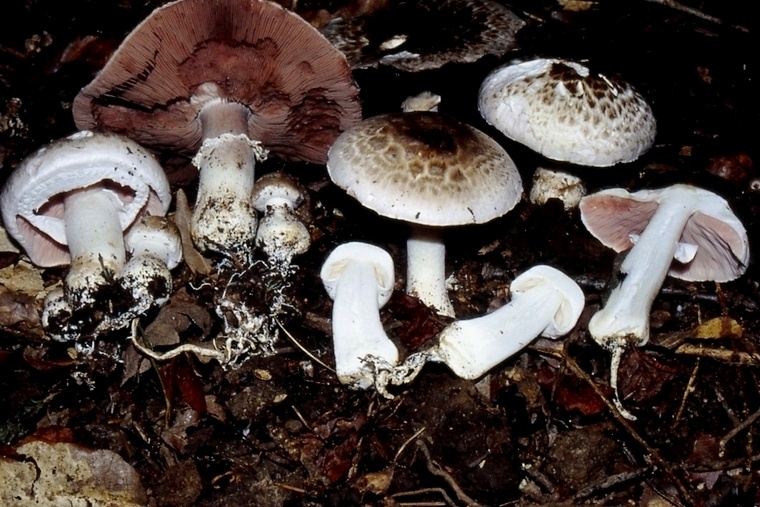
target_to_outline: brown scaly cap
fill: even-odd
[[[384,216],[423,225],[442,226],[483,223],[507,213],[521,198],[522,184],[516,166],[501,146],[482,132],[452,118],[429,112],[408,112],[381,115],[366,119],[341,135],[330,149],[327,167],[332,180],[367,207]]]
[[[271,2],[259,0],[179,0],[157,9],[128,36],[96,78],[79,93],[73,104],[73,118],[80,129],[103,129],[125,134],[143,144],[191,153],[197,151],[202,142],[202,128],[197,113],[205,102],[209,83],[221,99],[245,105],[252,111],[248,121],[249,137],[260,142],[273,153],[284,158],[324,163],[327,150],[339,133],[362,119],[358,91],[345,58],[315,29],[299,17]]]

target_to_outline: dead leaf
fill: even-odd
[[[639,405],[643,405],[655,398],[669,383],[679,375],[680,369],[670,365],[656,355],[641,350],[637,348],[631,348],[624,353],[619,370],[618,385],[621,401],[631,400]]]
[[[197,303],[184,289],[180,289],[171,298],[168,304],[162,307],[155,319],[146,328],[143,335],[146,345],[151,347],[175,345],[180,343],[180,333],[184,332],[193,324],[199,328],[202,337],[207,336],[211,328],[212,320],[207,310]]]
[[[0,291],[0,329],[10,333],[29,338],[46,339],[41,323],[40,316],[42,310],[41,305],[41,301],[29,295],[22,293],[12,293]]]
[[[173,217],[175,223],[179,229],[182,243],[184,260],[187,265],[194,274],[207,275],[211,273],[212,267],[210,261],[201,255],[194,245],[192,239],[190,226],[192,213],[186,195],[181,188],[176,195],[176,211]]]
[[[418,299],[396,290],[387,306],[388,313],[394,316],[397,321],[396,325],[391,324],[389,331],[405,345],[409,350],[415,350],[434,338],[447,324],[431,309],[425,305]]]
[[[732,318],[727,316],[721,316],[709,320],[699,325],[693,332],[693,338],[698,339],[742,338],[743,333],[742,327],[738,322]]]
[[[38,297],[46,292],[40,270],[28,262],[21,260],[15,264],[0,269],[0,292],[20,292],[31,296]]]
[[[19,507],[73,505],[87,505],[93,507],[137,507],[147,505],[147,496],[137,472],[117,454],[109,450],[92,450],[67,442],[52,443],[41,440],[30,440],[14,449],[21,459],[0,458],[0,504]]]

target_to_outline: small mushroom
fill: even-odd
[[[198,248],[215,251],[246,261],[254,245],[257,218],[250,199],[256,163],[271,153],[284,158],[324,164],[327,150],[339,133],[362,118],[357,90],[345,57],[305,20],[269,1],[177,0],[158,8],[128,36],[96,78],[77,95],[71,108],[78,128],[97,128],[122,133],[149,146],[196,154],[193,161],[200,169],[198,195],[190,227]]]
[[[114,134],[83,131],[44,147],[24,160],[8,180],[0,196],[3,217],[8,233],[17,240],[35,264],[44,267],[71,264],[64,284],[67,302],[75,307],[93,303],[100,287],[111,284],[121,273],[126,257],[123,235],[125,230],[144,214],[165,215],[171,199],[169,184],[161,167],[152,155],[133,141]]]
[[[512,297],[510,303],[484,316],[466,320],[459,320],[452,323],[439,334],[437,344],[430,352],[429,360],[444,362],[459,377],[467,379],[477,379],[503,361],[521,350],[538,336],[555,339],[569,333],[577,322],[584,307],[584,294],[575,282],[559,270],[545,265],[539,265],[531,268],[513,280],[510,286]]]
[[[440,95],[427,91],[423,91],[416,95],[407,97],[402,103],[401,108],[402,112],[421,111],[425,111],[438,112],[438,106],[442,99]]]
[[[182,261],[182,245],[179,230],[175,224],[165,217],[161,216],[146,216],[134,225],[125,236],[126,247],[131,256],[122,273],[121,280],[122,286],[131,289],[135,301],[141,301],[143,306],[148,307],[154,304],[161,305],[167,301],[172,291],[172,279],[170,271]]]
[[[409,112],[381,115],[367,119],[340,135],[329,151],[327,166],[331,179],[366,207],[386,217],[410,223],[410,234],[407,243],[407,291],[444,315],[453,316],[454,310],[447,293],[445,267],[445,248],[442,231],[447,226],[483,223],[503,215],[513,208],[522,195],[522,183],[515,165],[504,149],[484,133],[454,119],[433,112]]]
[[[634,420],[633,415],[622,408],[617,392],[617,372],[622,353],[631,345],[642,346],[648,342],[651,306],[667,274],[688,281],[709,281],[724,282],[736,279],[745,272],[749,258],[749,245],[746,231],[725,200],[712,192],[688,185],[679,184],[660,189],[639,191],[632,194],[620,188],[601,191],[583,198],[580,207],[582,221],[591,234],[604,244],[618,252],[630,249],[619,268],[618,281],[604,307],[591,318],[588,328],[593,340],[612,353],[611,384],[615,391],[615,401],[623,415]]]
[[[510,138],[551,159],[581,165],[601,167],[635,160],[652,146],[656,132],[656,123],[651,108],[640,94],[627,82],[593,72],[584,64],[558,59],[537,59],[503,66],[490,73],[482,83],[479,94],[479,110],[485,120]]]
[[[529,197],[530,203],[541,205],[545,204],[551,199],[556,199],[561,201],[565,210],[571,210],[578,207],[582,197],[586,194],[586,190],[585,186],[580,178],[567,172],[538,167],[534,173]]]
[[[321,278],[328,293],[333,300],[332,324],[336,371],[339,381],[356,389],[366,389],[375,384],[375,375],[371,362],[378,358],[395,367],[398,360],[397,348],[384,332],[378,310],[385,305],[391,296],[394,284],[394,268],[391,256],[379,247],[359,242],[352,242],[337,246],[327,258],[321,269]]]
[[[515,33],[525,25],[520,18],[500,3],[490,0],[442,0],[421,2],[414,0],[400,0],[361,16],[335,19],[320,30],[341,52],[345,53],[352,68],[363,68],[387,65],[403,71],[414,72],[438,68],[450,62],[466,63],[475,61],[489,54],[500,56],[516,48]]]
[[[252,198],[254,208],[263,214],[256,236],[256,243],[266,254],[273,264],[284,267],[289,266],[294,256],[304,253],[308,250],[311,242],[310,232],[294,212],[295,208],[303,201],[303,191],[294,179],[281,172],[276,172],[261,176],[254,186]]]

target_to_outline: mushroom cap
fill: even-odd
[[[7,232],[18,241],[35,264],[45,267],[67,264],[70,260],[63,218],[64,207],[63,198],[67,192],[99,185],[124,206],[117,213],[122,230],[126,230],[141,214],[165,215],[171,200],[170,188],[163,170],[151,153],[130,139],[115,134],[82,131],[47,145],[25,159],[10,176],[0,196],[0,207]]]
[[[375,67],[379,64],[389,65],[400,70],[412,72],[438,68],[449,62],[471,63],[489,54],[500,56],[516,48],[515,33],[525,25],[520,18],[500,3],[490,0],[442,0],[434,1],[402,0],[370,13],[349,19],[341,18],[332,21],[321,29],[326,36],[347,58],[353,68]]]
[[[332,180],[367,207],[384,216],[422,225],[445,226],[483,223],[503,215],[515,206],[522,194],[522,183],[515,164],[501,146],[485,134],[470,126],[451,118],[430,111],[387,114],[369,118],[340,135],[329,151],[327,167]]]
[[[320,276],[327,292],[331,299],[335,300],[338,281],[345,267],[352,262],[360,262],[373,264],[378,283],[377,290],[378,308],[383,307],[389,300],[392,294],[395,280],[394,271],[394,264],[390,254],[381,248],[370,244],[359,242],[350,242],[339,245],[327,257],[321,269]]]
[[[327,149],[340,132],[361,119],[358,91],[345,58],[314,28],[301,18],[276,4],[262,0],[178,0],[158,8],[131,32],[96,78],[76,96],[72,109],[76,124],[81,129],[99,128],[125,134],[146,145],[195,153],[201,145],[203,134],[198,112],[209,99],[208,89],[214,90],[214,98],[240,103],[249,108],[248,135],[279,157],[324,163]]]
[[[260,212],[265,212],[267,203],[273,199],[281,199],[285,200],[295,207],[303,200],[303,190],[295,179],[285,173],[279,171],[266,174],[257,179],[254,185],[251,199],[254,207]]]
[[[537,289],[540,294],[542,290],[550,290],[558,292],[562,297],[562,301],[551,321],[540,335],[553,339],[560,337],[571,331],[580,317],[585,305],[585,296],[580,287],[569,277],[558,269],[545,265],[536,265],[514,279],[510,286],[513,301],[519,301],[521,297],[526,297],[528,293]]]
[[[150,215],[143,217],[131,227],[125,236],[125,248],[131,253],[138,251],[150,252],[164,261],[168,269],[173,269],[182,261],[183,251],[180,232],[177,226],[165,216]]]
[[[579,63],[555,59],[538,59],[499,67],[489,74],[481,85],[479,96],[479,109],[485,120],[510,138],[551,159],[589,166],[602,167],[635,160],[652,146],[656,132],[656,123],[651,108],[640,94],[628,83],[619,79],[592,72],[589,68]]]
[[[672,262],[668,275],[688,281],[711,281],[723,282],[736,279],[746,270],[749,260],[749,244],[745,228],[732,211],[725,199],[709,191],[688,185],[674,185],[663,189],[643,190],[632,193],[620,188],[609,189],[586,196],[581,201],[580,208],[582,221],[591,234],[606,246],[618,252],[631,248],[634,243],[632,239],[640,235],[646,227],[662,199],[675,198],[687,203],[695,210],[684,227],[680,241],[697,246],[696,254],[690,262],[682,263]]]

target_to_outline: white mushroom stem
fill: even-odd
[[[191,225],[194,240],[201,250],[211,250],[228,254],[239,259],[247,259],[253,246],[257,223],[256,213],[250,201],[254,182],[256,162],[266,159],[266,152],[257,141],[249,139],[247,123],[250,112],[243,104],[212,99],[201,108],[200,116],[203,127],[203,144],[192,161],[200,169],[198,195]]]
[[[506,359],[517,353],[539,336],[557,338],[569,332],[575,325],[584,306],[584,294],[575,282],[557,269],[546,266],[535,266],[516,278],[511,285],[512,298],[510,303],[487,315],[467,320],[455,321],[440,333],[437,346],[432,350],[430,359],[445,362],[455,374],[466,379],[477,379]]]
[[[613,290],[604,307],[591,318],[588,328],[593,339],[612,353],[610,384],[614,391],[614,402],[623,416],[632,420],[637,419],[621,406],[617,389],[617,376],[622,353],[630,345],[640,346],[646,344],[649,338],[649,324],[651,307],[667,275],[676,253],[686,249],[696,255],[696,247],[685,248],[679,241],[687,221],[694,213],[692,194],[682,191],[662,195],[657,209],[648,224],[626,256],[620,267],[620,282]]]
[[[65,232],[72,261],[65,283],[67,301],[74,307],[94,302],[93,295],[98,286],[105,284],[119,275],[125,263],[125,249],[122,229],[117,210],[117,197],[97,186],[72,192],[64,198],[64,220]]]
[[[445,245],[443,239],[443,232],[438,228],[410,225],[410,235],[407,241],[407,293],[418,298],[427,305],[435,309],[442,315],[454,317],[455,312],[447,292],[445,266]]]
[[[682,193],[669,196],[663,196],[658,207],[647,226],[626,256],[620,267],[620,283],[613,289],[605,306],[590,319],[589,331],[594,339],[603,346],[609,349],[630,344],[643,345],[649,340],[649,322],[651,306],[667,275],[676,253],[681,247],[679,240],[688,219],[696,211]]]
[[[394,367],[398,361],[398,350],[385,333],[380,319],[379,310],[389,300],[394,284],[393,260],[383,249],[367,244],[354,242],[341,245],[330,254],[322,267],[321,276],[330,297],[334,300],[332,317],[333,337],[336,371],[339,381],[357,389],[366,389],[375,384],[375,373],[370,362],[366,360],[369,356],[382,359]]]
[[[299,220],[294,211],[294,203],[288,199],[279,196],[268,199],[264,207],[264,215],[259,224],[256,239],[257,245],[266,253],[270,260],[283,266],[289,266],[293,257],[306,252],[310,246],[311,236],[306,226]]]

